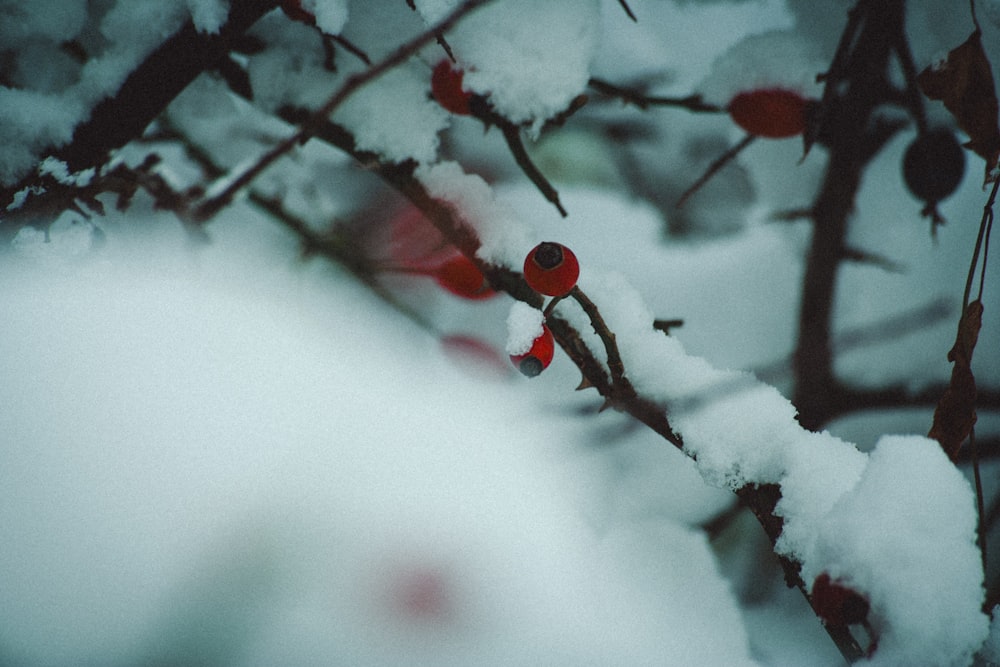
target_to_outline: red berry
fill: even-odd
[[[452,63],[448,60],[442,60],[433,70],[431,85],[433,97],[445,109],[453,113],[461,115],[469,115],[471,112],[469,104],[472,94],[463,90],[463,72],[452,68]]]
[[[441,264],[432,273],[439,285],[454,294],[461,297],[474,300],[480,300],[490,298],[497,294],[491,287],[480,269],[467,257],[459,254]]]
[[[935,128],[916,138],[905,151],[903,162],[903,176],[908,189],[917,197],[929,203],[935,203],[951,195],[961,182],[965,169],[965,153],[952,131],[946,128]]]
[[[387,252],[393,264],[405,269],[424,270],[430,275],[445,261],[454,257],[457,253],[456,248],[448,242],[437,228],[415,206],[409,205],[393,214],[388,223],[388,237],[374,237],[372,242],[379,244],[374,253]]]
[[[282,10],[290,19],[310,25],[315,25],[315,16],[301,7],[301,0],[282,0],[281,5]]]
[[[512,362],[522,374],[528,377],[533,377],[538,375],[551,364],[554,354],[554,338],[549,328],[543,323],[541,333],[533,342],[529,350],[523,354],[510,356]]]
[[[564,296],[569,293],[576,284],[579,274],[579,263],[574,253],[568,247],[552,242],[543,242],[534,248],[525,259],[523,270],[526,283],[536,291],[549,296]]]
[[[811,603],[818,616],[829,626],[843,626],[860,623],[866,620],[869,610],[869,602],[864,596],[841,583],[832,580],[828,573],[821,573],[815,580],[811,595]]]
[[[805,128],[808,100],[795,91],[778,88],[766,88],[742,92],[736,95],[728,104],[728,112],[735,123],[752,135],[771,138],[786,138],[801,134]]]

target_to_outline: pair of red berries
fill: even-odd
[[[535,247],[526,257],[523,268],[525,280],[531,288],[545,295],[562,298],[569,294],[575,286],[579,275],[579,263],[574,253],[566,246],[552,242],[543,242]],[[533,342],[530,348],[525,354],[511,355],[511,360],[522,373],[530,378],[536,376],[549,366],[554,356],[554,338],[550,329],[543,323],[542,332]]]

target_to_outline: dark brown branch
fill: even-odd
[[[237,39],[264,14],[278,5],[277,0],[247,0],[232,4],[228,21],[217,34],[199,33],[190,21],[147,57],[145,61],[129,75],[116,94],[98,104],[87,121],[77,127],[70,144],[55,152],[55,157],[65,162],[73,172],[104,164],[109,152],[140,136],[145,129],[168,104],[202,72],[214,68],[227,56]]]
[[[807,145],[811,131],[829,147],[830,155],[824,180],[812,207],[814,230],[807,261],[800,306],[797,343],[794,358],[795,385],[793,399],[805,428],[814,429],[828,421],[839,398],[840,386],[834,377],[831,331],[837,273],[844,257],[848,222],[866,165],[891,134],[890,128],[869,122],[875,109],[894,91],[887,73],[892,49],[903,26],[903,0],[863,1],[851,11],[849,23],[828,75],[822,103],[816,117],[823,125],[807,128]]]

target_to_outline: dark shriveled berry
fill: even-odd
[[[829,574],[824,572],[815,579],[811,595],[811,603],[818,616],[829,626],[841,627],[853,624],[863,623],[867,618],[870,608],[870,604],[866,598],[843,583],[832,579]]]
[[[932,204],[938,202],[952,194],[961,182],[965,169],[965,153],[952,131],[946,128],[936,128],[915,139],[907,149],[903,159],[903,175],[905,183],[912,194],[924,201]]]

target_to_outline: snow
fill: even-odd
[[[517,220],[512,210],[497,201],[490,186],[480,176],[465,173],[460,164],[449,161],[444,161],[430,166],[420,165],[415,174],[431,196],[451,205],[461,221],[475,231],[481,244],[476,253],[478,257],[491,264],[517,269],[523,267],[523,260],[529,250],[534,246],[528,227]]]
[[[471,13],[449,34],[448,41],[464,74],[463,85],[469,90],[488,97],[491,105],[499,114],[517,124],[528,124],[535,136],[546,120],[567,109],[574,97],[583,92],[589,78],[589,68],[598,44],[597,27],[600,23],[599,3],[595,0],[551,0],[544,2],[529,0],[508,0],[490,4]],[[440,18],[442,3],[419,3],[418,7],[430,24]]]
[[[544,321],[544,317],[541,311],[521,302],[514,302],[511,306],[507,321],[507,337],[506,352],[510,355],[522,355],[528,352],[536,339],[543,333],[542,325]]]
[[[1,0],[0,5],[0,43],[6,48],[16,47],[40,38],[53,42],[58,42],[72,39],[78,35],[87,18],[87,0],[40,0],[28,4],[15,0]]]
[[[395,311],[336,267],[302,261],[296,243],[242,196],[206,228],[212,243],[195,249],[176,221],[139,193],[128,211],[87,217],[73,210],[17,228],[0,271],[0,389],[1,476],[0,661],[26,665],[174,663],[265,664],[831,664],[834,650],[801,595],[778,593],[770,543],[733,508],[732,490],[766,483],[780,486],[778,552],[798,563],[807,586],[824,572],[866,597],[879,648],[865,665],[967,665],[988,634],[972,492],[965,478],[932,441],[908,433],[927,432],[928,411],[847,415],[819,433],[803,430],[785,396],[809,226],[771,221],[773,212],[808,205],[826,166],[821,150],[802,161],[798,142],[756,142],[681,212],[672,203],[702,165],[742,134],[724,114],[705,116],[595,101],[529,148],[571,214],[563,221],[516,167],[498,134],[470,118],[452,118],[429,98],[429,66],[442,55],[434,44],[353,95],[334,115],[363,149],[391,162],[415,161],[419,181],[478,236],[480,260],[517,271],[539,238],[565,243],[581,260],[580,288],[595,301],[616,337],[628,379],[643,396],[661,403],[685,446],[683,454],[614,410],[593,415],[601,401],[590,390],[573,394],[580,373],[563,354],[528,384],[501,354],[523,352],[540,330],[541,311],[503,298],[472,304],[442,293],[426,277],[374,275],[403,306]],[[591,75],[725,103],[740,89],[783,86],[818,95],[815,75],[827,68],[850,2],[822,14],[806,2],[682,3],[630,1],[641,22],[631,23],[616,1],[499,0],[470,14],[448,38],[472,88],[533,136],[580,93]],[[226,0],[0,2],[0,183],[37,171],[68,185],[86,185],[95,172],[72,173],[44,150],[66,142],[95,103],[114,92],[139,61],[189,19],[203,33],[217,32],[229,14]],[[849,245],[885,255],[903,272],[847,264],[841,272],[834,330],[838,377],[859,385],[921,387],[948,379],[953,317],[864,346],[840,349],[851,332],[960,293],[984,198],[975,168],[941,210],[949,221],[933,240],[900,179],[899,159],[913,132],[905,129],[870,164],[851,219]],[[294,130],[272,116],[285,103],[315,108],[365,65],[339,47],[332,72],[318,31],[274,11],[252,28],[266,48],[246,58],[255,101],[235,97],[213,74],[201,77],[170,106],[161,128],[180,131],[231,176]],[[253,187],[328,237],[390,252],[381,226],[405,227],[401,205],[342,155],[312,140],[269,169]],[[420,0],[416,12],[395,1],[303,0],[323,32],[346,35],[377,59],[457,6],[455,0]],[[968,36],[968,15],[922,0],[907,6],[918,68]],[[134,165],[153,150],[163,159],[161,175],[179,189],[209,183],[178,142],[152,141],[126,147],[115,159]],[[983,387],[998,381],[997,309],[988,309],[973,368]],[[601,363],[608,355],[583,309],[570,298],[556,306]],[[684,319],[668,336],[651,325],[656,318]],[[59,48],[75,40],[89,56],[81,63]],[[983,658],[997,658],[994,627]],[[999,43],[986,23],[985,48]],[[771,387],[751,371],[768,368]]]
[[[60,144],[70,140],[75,123],[82,119],[84,112],[82,105],[71,100],[65,100],[58,95],[0,87],[0,108],[4,108],[4,121],[0,126],[0,141],[5,147],[0,158],[0,183],[10,185],[37,164],[40,150],[51,144]]]
[[[349,98],[333,115],[333,119],[348,128],[355,137],[357,148],[378,153],[388,160],[398,162],[413,159],[420,163],[433,163],[437,157],[438,140],[437,133],[448,125],[449,116],[445,110],[428,98],[428,82],[421,67],[412,66],[397,68],[380,77]]]
[[[974,496],[968,482],[950,462],[935,441],[916,436],[885,436],[879,441],[858,484],[832,510],[821,531],[817,549],[832,576],[847,576],[850,583],[868,596],[879,634],[879,651],[865,665],[964,665],[987,637],[989,619],[978,610],[983,597],[978,548],[975,544]],[[807,563],[803,573],[808,578],[816,571]]]
[[[59,182],[68,185],[84,187],[90,184],[96,172],[96,168],[89,168],[75,174],[69,174],[68,167],[64,162],[52,157],[48,157],[41,162],[38,168],[39,175],[50,175]]]
[[[665,518],[643,525],[619,520],[599,534],[581,512],[579,499],[593,494],[594,463],[570,474],[565,462],[582,432],[578,422],[549,414],[516,384],[486,384],[451,367],[427,336],[343,277],[274,260],[275,241],[260,232],[237,244],[225,229],[246,231],[246,212],[239,204],[217,230],[218,243],[191,256],[182,239],[167,252],[160,237],[113,243],[97,256],[54,272],[30,259],[5,262],[0,277],[5,293],[0,365],[13,381],[0,390],[0,423],[10,446],[3,448],[4,496],[0,525],[9,542],[0,559],[5,650],[24,665],[168,659],[214,655],[230,664],[541,664],[752,664],[738,611],[702,534]]]
[[[325,33],[332,35],[339,35],[343,29],[348,19],[348,5],[347,0],[302,0],[301,4],[303,9],[311,13],[315,18],[317,27]]]

